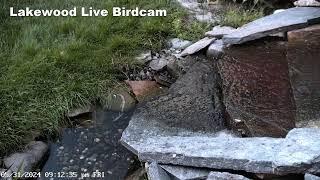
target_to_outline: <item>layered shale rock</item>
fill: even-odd
[[[227,50],[223,59],[219,60],[219,71],[223,80],[223,89],[224,101],[229,118],[229,126],[235,131],[240,131],[247,136],[257,136],[284,137],[291,129],[295,127],[295,107],[288,74],[288,67],[285,52],[285,44],[276,42],[265,43],[263,42],[257,42],[240,46],[233,46]]]
[[[264,17],[247,24],[231,33],[223,37],[224,42],[230,44],[240,44],[249,41],[254,40],[271,35],[276,33],[289,31],[309,26],[310,24],[319,23],[320,21],[320,8],[310,7],[296,7],[298,8],[293,8],[274,14]]]
[[[315,122],[320,121],[320,78],[320,25],[315,25],[310,27],[298,30],[288,32],[288,43],[287,54],[290,72],[290,78],[293,90],[295,100],[297,108],[297,120],[302,123],[311,124],[307,122]]]
[[[320,155],[320,129],[295,129],[289,132],[286,138],[268,138],[264,137],[248,138],[233,138],[211,137],[204,135],[194,134],[187,136],[147,136],[143,135],[128,138],[128,131],[134,131],[133,127],[129,127],[130,129],[123,135],[122,139],[138,156],[141,161],[148,162],[153,162],[198,167],[203,167],[217,169],[224,169],[241,170],[254,173],[283,175],[290,174],[302,174],[307,173],[316,174],[320,173],[319,167],[320,163],[319,159]],[[146,131],[150,131],[149,127]]]

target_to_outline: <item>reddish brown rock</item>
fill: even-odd
[[[284,137],[288,131],[295,127],[295,119],[294,115],[295,107],[289,80],[288,69],[285,52],[286,48],[284,43],[274,42],[265,43],[265,42],[253,42],[250,44],[230,47],[226,52],[226,56],[218,62],[219,69],[223,82],[224,101],[229,119],[229,124],[232,129],[236,131],[240,131],[245,135],[252,136]]]
[[[146,80],[147,81],[126,81],[126,82],[131,88],[133,93],[136,97],[139,102],[143,101],[157,94],[162,91],[161,87],[154,81],[150,81]]]
[[[304,121],[320,121],[320,25],[315,25],[310,27],[294,31],[288,32],[288,44],[287,55],[289,66],[291,83],[293,88],[293,91],[297,107],[297,119],[299,122]]]

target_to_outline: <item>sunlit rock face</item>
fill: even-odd
[[[288,47],[287,52],[290,74],[291,83],[293,88],[294,97],[296,102],[297,108],[297,120],[300,122],[316,121],[320,121],[320,56],[320,25],[315,25],[310,27],[294,31],[288,32]]]
[[[288,70],[288,64],[286,58],[286,44],[283,42],[266,42],[261,41],[257,42],[252,42],[239,46],[233,46],[226,50],[224,59],[219,60],[218,65],[220,74],[223,81],[223,90],[224,102],[226,107],[226,111],[229,117],[229,126],[235,131],[240,131],[243,135],[248,136],[284,137],[288,131],[295,127],[295,105],[289,79]]]

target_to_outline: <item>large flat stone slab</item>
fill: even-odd
[[[202,39],[186,48],[185,50],[181,52],[180,56],[183,57],[185,56],[194,54],[209,46],[215,39],[216,38],[210,38],[206,37]]]
[[[196,134],[189,136],[143,136],[133,138],[127,133],[123,133],[122,142],[135,151],[141,161],[151,162],[155,161],[159,163],[199,167],[204,167],[216,169],[222,169],[243,170],[248,172],[257,173],[283,175],[293,173],[298,174],[309,173],[316,174],[320,172],[319,165],[320,167],[320,129],[309,129],[295,129],[291,131],[286,138],[264,138],[266,137],[254,138],[212,137]],[[128,131],[134,131],[134,127],[130,126]]]
[[[294,97],[296,103],[297,109],[296,117],[298,122],[304,124],[320,124],[320,90],[319,92],[320,86],[320,25],[316,25],[306,28],[302,29],[288,32],[288,39],[287,58],[289,66],[290,77],[290,81],[292,86]]]
[[[205,33],[206,36],[210,37],[221,38],[225,35],[227,35],[235,31],[236,29],[232,27],[226,26],[219,26],[221,25],[213,27],[213,29],[212,30]]]
[[[293,30],[305,27],[309,25],[320,21],[320,8],[312,7],[298,7],[294,8],[291,8],[279,13],[273,14],[254,21],[243,26],[243,27],[239,28],[232,33],[227,35],[223,37],[224,42],[230,44],[240,44],[249,41],[257,39],[268,36],[272,34]]]
[[[228,49],[225,49],[224,57],[218,61],[218,67],[223,83],[223,88],[224,104],[226,107],[226,111],[229,117],[229,125],[235,131],[241,131],[245,136],[278,137],[285,137],[289,130],[295,128],[295,105],[288,72],[288,63],[286,57],[286,45],[282,42],[262,42],[258,41],[253,43],[244,45],[232,46]]]

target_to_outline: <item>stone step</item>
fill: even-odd
[[[319,166],[320,162],[320,129],[303,128],[291,130],[286,138],[268,138],[264,137],[248,138],[239,138],[227,136],[225,137],[189,136],[144,136],[128,137],[128,131],[134,130],[130,125],[122,137],[122,143],[136,153],[141,161],[146,162],[156,162],[165,164],[169,164],[198,167],[203,167],[217,169],[241,170],[253,173],[284,175],[293,173],[298,174],[308,173],[315,174],[320,173]]]

